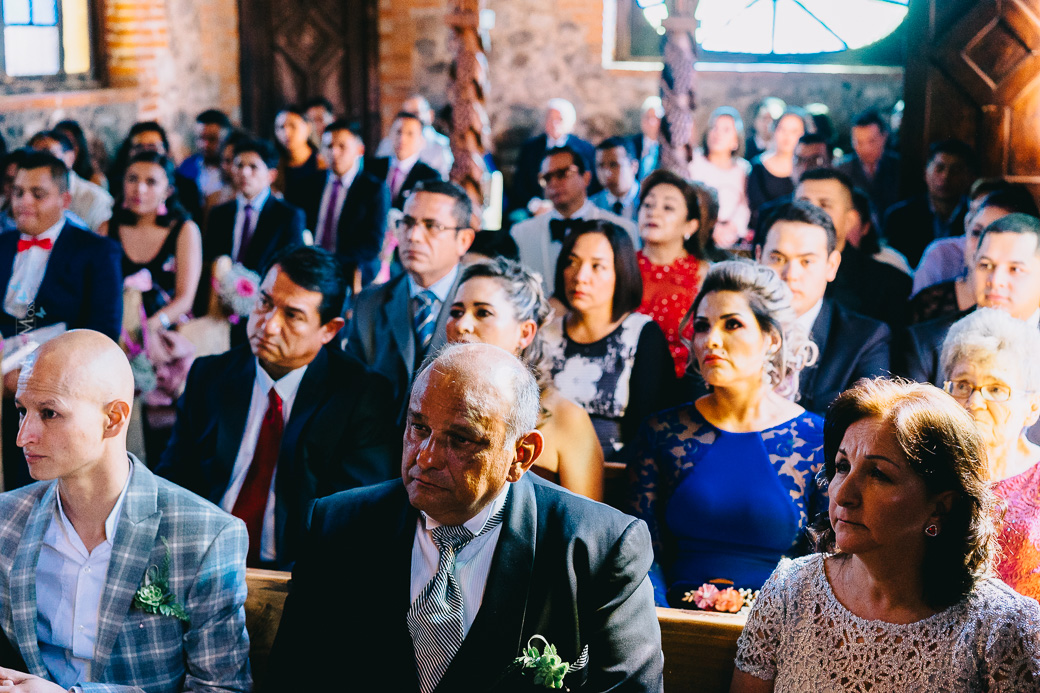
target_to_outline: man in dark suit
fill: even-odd
[[[403,209],[406,198],[420,181],[441,179],[437,171],[418,159],[425,145],[422,122],[417,115],[406,112],[399,112],[396,116],[391,127],[390,136],[393,147],[393,155],[388,157],[379,157],[372,160],[369,170],[376,177],[384,180],[390,191],[392,206],[397,209]]]
[[[837,169],[847,175],[855,186],[860,188],[867,193],[875,209],[883,213],[899,199],[900,191],[900,160],[897,155],[887,150],[889,127],[887,119],[880,114],[877,109],[871,109],[860,114],[854,119],[851,131],[854,152],[842,158],[837,165]]]
[[[846,241],[849,231],[861,221],[854,204],[851,181],[842,173],[833,169],[814,169],[801,174],[795,193],[796,199],[812,203],[826,212],[834,225],[841,262],[836,275],[827,287],[827,295],[850,310],[883,322],[894,328],[902,327],[908,320],[909,297],[912,287],[912,278],[889,264],[879,262]]]
[[[122,318],[122,288],[121,249],[117,243],[68,222],[65,215],[70,200],[68,167],[47,151],[26,153],[12,185],[12,210],[18,230],[0,234],[0,287],[4,287],[3,310],[0,314],[0,334],[7,338],[63,322],[67,329],[88,328],[118,340]],[[21,452],[15,444],[19,418],[10,400],[19,375],[16,368],[4,378],[3,446],[4,480],[6,489],[16,488],[31,481]]]
[[[888,244],[903,254],[912,267],[916,267],[926,247],[933,239],[964,235],[964,218],[968,207],[967,194],[978,168],[976,155],[968,145],[957,140],[947,140],[931,144],[925,170],[927,192],[897,203],[884,212],[883,235]]]
[[[983,230],[973,264],[976,306],[1000,309],[1036,327],[1040,324],[1040,219],[1024,214],[1014,213],[999,218]],[[897,365],[899,374],[919,382],[930,382],[939,386],[939,360],[942,343],[950,327],[958,320],[973,311],[973,308],[914,325],[907,329],[900,350],[902,358]]]
[[[799,403],[808,410],[822,416],[836,397],[859,379],[889,374],[890,330],[885,324],[854,312],[825,295],[828,284],[836,275],[843,258],[837,247],[837,236],[831,219],[824,210],[800,200],[776,209],[763,246],[756,248],[758,262],[775,269],[791,290],[797,324],[808,334],[820,351],[816,363],[800,373]]]
[[[304,210],[307,216],[307,224],[314,234],[314,244],[333,253],[348,273],[348,284],[353,268],[360,270],[362,286],[367,286],[375,277],[380,267],[379,254],[384,239],[390,202],[390,192],[384,181],[363,168],[364,145],[358,125],[341,118],[328,125],[323,136],[323,146],[330,170],[318,172],[305,189]]]
[[[391,381],[398,409],[402,415],[414,374],[427,353],[434,353],[445,341],[445,324],[457,285],[460,261],[474,240],[474,231],[471,227],[472,205],[466,192],[456,184],[440,181],[427,181],[419,184],[406,202],[403,217],[398,224],[399,254],[405,272],[382,285],[369,287],[356,300],[344,351]]]
[[[573,105],[565,99],[555,98],[549,100],[544,127],[545,132],[525,141],[520,149],[513,181],[513,194],[510,198],[510,203],[514,208],[535,214],[550,209],[550,203],[542,198],[542,186],[539,180],[542,164],[548,151],[563,146],[568,146],[579,154],[584,162],[584,170],[593,171],[595,166],[595,149],[592,144],[572,134],[576,121],[576,112]],[[603,188],[594,176],[590,181],[586,194],[593,195]]]
[[[290,681],[297,690],[383,690],[399,692],[533,690],[533,673],[511,668],[526,645],[552,644],[568,667],[562,686],[581,691],[663,691],[661,642],[648,573],[653,555],[646,526],[639,520],[570,493],[526,473],[542,449],[542,436],[535,428],[539,413],[538,387],[530,371],[506,351],[484,344],[450,345],[418,376],[409,404],[400,480],[334,495],[316,503],[306,552],[300,556],[271,658],[271,691]],[[334,664],[345,653],[364,665],[345,670]],[[320,623],[343,623],[345,627],[328,630]]]
[[[342,311],[346,293],[344,276],[336,260],[324,250],[301,246],[278,257],[260,286],[260,299],[248,322],[249,345],[195,361],[180,401],[173,435],[156,472],[244,519],[250,536],[250,565],[286,569],[295,561],[307,515],[314,499],[343,489],[379,482],[394,477],[399,431],[395,424],[396,413],[386,381],[335,350],[325,348],[343,326]]]

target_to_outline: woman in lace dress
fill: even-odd
[[[782,556],[804,553],[806,527],[822,504],[813,478],[822,466],[822,420],[783,396],[797,391],[797,373],[815,360],[817,349],[795,323],[789,288],[771,269],[746,261],[724,261],[711,267],[687,317],[693,324],[690,369],[699,372],[711,391],[694,402],[650,416],[639,432],[634,459],[629,466],[632,481],[630,511],[648,523],[654,544],[655,561],[651,574],[658,606],[684,606],[683,595],[714,579],[728,580],[738,588],[759,589]]]
[[[987,574],[994,540],[993,497],[988,487],[984,443],[970,417],[955,401],[931,385],[880,380],[862,382],[840,396],[828,412],[825,426],[826,476],[829,483],[829,512],[818,539],[820,553],[782,562],[763,587],[740,638],[731,693],[842,691],[1012,692],[1037,691],[1040,684],[1040,606]]]
[[[674,403],[675,384],[674,367],[663,332],[650,316],[634,312],[641,304],[643,290],[635,250],[628,234],[618,226],[606,220],[592,220],[577,225],[564,239],[556,268],[554,297],[566,307],[566,313],[550,322],[543,331],[546,351],[555,386],[563,396],[583,407],[590,416],[606,460],[618,459],[623,447],[633,438],[642,420],[651,413]]]
[[[518,263],[501,257],[469,265],[462,270],[446,326],[448,342],[481,342],[498,346],[518,356],[535,374],[541,389],[541,415],[538,427],[544,438],[544,447],[531,470],[577,494],[602,501],[604,463],[603,454],[588,414],[579,406],[563,397],[552,383],[544,354],[541,330],[552,312],[542,290],[540,278]]]
[[[983,308],[958,321],[950,329],[943,345],[940,366],[945,389],[965,408],[975,421],[986,447],[989,475],[995,493],[1002,502],[997,514],[1000,528],[996,574],[1020,594],[1040,600],[1040,448],[1026,437],[1026,429],[1036,423],[1040,410],[1040,333],[1036,328],[1001,311]]]

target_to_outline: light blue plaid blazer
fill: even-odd
[[[179,691],[248,691],[252,690],[244,607],[246,597],[245,564],[248,542],[245,524],[205,500],[155,475],[131,455],[134,470],[117,525],[108,573],[102,594],[95,651],[87,682],[79,682],[85,691],[172,693]],[[0,495],[0,625],[15,649],[19,651],[30,673],[51,680],[40,654],[37,638],[36,570],[45,531],[56,510],[57,483],[50,480]],[[150,614],[130,607],[150,565],[160,566],[166,553],[165,539],[171,550],[170,587],[177,601],[185,606],[190,618],[190,626],[172,617]]]

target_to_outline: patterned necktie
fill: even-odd
[[[249,547],[246,564],[251,567],[259,566],[263,520],[270,492],[271,483],[279,455],[284,425],[282,399],[272,386],[268,394],[269,404],[262,422],[252,461],[232,510],[232,514],[245,522],[248,531]]]
[[[246,253],[246,250],[253,234],[253,209],[250,204],[246,204],[243,209],[243,222],[241,236],[241,240],[237,257],[237,261],[241,263]]]
[[[337,176],[333,180],[330,194],[327,206],[326,206],[321,238],[321,247],[330,252],[335,252],[336,248],[336,237],[335,212],[338,208],[337,203],[342,187],[341,179]]]
[[[436,325],[436,315],[433,307],[438,297],[429,289],[423,291],[415,297],[416,304],[414,315],[414,323],[416,342],[416,355],[419,359],[426,351],[432,339]]]
[[[492,530],[501,523],[506,510],[504,506],[487,522],[479,534],[475,535],[463,526],[440,526],[432,529],[432,537],[439,550],[438,568],[434,576],[412,604],[406,617],[415,652],[421,693],[431,693],[437,686],[464,641],[464,621],[463,594],[454,575],[455,562],[458,554],[469,541]]]
[[[624,208],[622,202],[619,200],[613,203],[612,208],[614,215],[621,216]]]

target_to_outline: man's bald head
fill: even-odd
[[[35,383],[61,391],[65,395],[104,404],[117,400],[132,404],[134,396],[134,383],[132,371],[127,358],[116,342],[105,335],[91,330],[73,330],[45,343],[30,356],[22,370],[19,380],[19,390],[23,390],[23,383],[31,386]]]
[[[480,343],[467,344],[459,343],[447,346],[418,374],[413,387],[413,397],[420,393],[431,383],[431,375],[435,386],[455,385],[459,395],[464,397],[475,413],[485,417],[496,417],[500,412],[505,415],[506,431],[506,443],[512,445],[518,437],[535,429],[540,411],[540,394],[537,383],[529,369],[513,355],[499,347]]]

